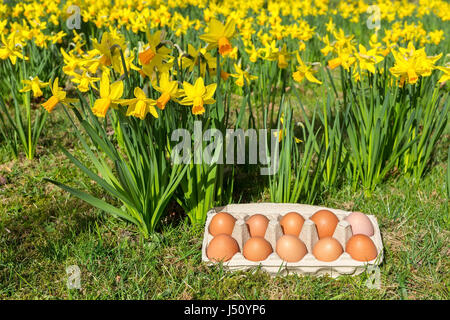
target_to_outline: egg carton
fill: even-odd
[[[202,247],[202,260],[209,265],[218,264],[209,260],[206,254],[206,249],[213,237],[209,232],[209,225],[214,215],[220,212],[227,212],[237,219],[231,236],[237,241],[240,251],[233,256],[229,261],[223,262],[224,268],[231,271],[246,270],[260,266],[271,275],[284,275],[292,273],[317,276],[328,275],[334,278],[343,275],[358,275],[365,271],[368,266],[376,266],[381,264],[383,260],[383,246],[380,231],[376,217],[372,215],[367,215],[374,227],[374,234],[371,238],[377,249],[378,255],[373,261],[363,262],[352,259],[345,249],[347,241],[352,235],[351,225],[343,219],[352,212],[342,210],[318,206],[298,204],[262,203],[254,203],[250,204],[232,204],[221,207],[215,207],[208,212],[204,231]],[[330,262],[324,262],[316,259],[312,253],[312,249],[318,240],[317,230],[314,222],[309,218],[316,212],[324,209],[333,212],[339,220],[333,236],[342,245],[344,252],[337,260]],[[308,252],[299,262],[286,262],[281,259],[276,252],[276,242],[283,234],[279,221],[286,214],[293,211],[301,214],[305,220],[299,237],[306,245]],[[257,262],[247,260],[242,253],[243,246],[250,237],[246,221],[254,214],[263,214],[270,220],[264,238],[271,244],[273,251],[265,260]]]

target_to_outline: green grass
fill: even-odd
[[[366,275],[341,277],[337,279],[291,275],[283,277],[272,277],[257,269],[246,272],[227,273],[219,266],[208,267],[201,262],[201,246],[203,230],[192,228],[178,206],[171,206],[162,230],[145,241],[131,225],[106,215],[42,180],[46,177],[88,190],[98,196],[102,196],[100,189],[73,166],[57,149],[58,142],[85,160],[80,147],[67,127],[62,110],[52,114],[43,134],[36,160],[11,161],[3,144],[0,148],[0,176],[6,177],[6,184],[0,186],[0,299],[317,299],[449,299],[450,237],[449,201],[446,197],[445,175],[449,135],[444,136],[435,157],[435,163],[426,177],[416,187],[402,177],[393,177],[376,189],[371,198],[365,198],[362,192],[351,192],[350,186],[345,186],[337,192],[324,196],[319,204],[347,210],[358,210],[378,217],[386,254],[381,269],[382,284],[380,289],[368,289],[365,285]],[[246,170],[239,168],[236,180],[235,202],[268,201],[268,190],[255,186],[254,177],[246,177]],[[67,289],[66,267],[77,264],[81,270],[81,290]]]

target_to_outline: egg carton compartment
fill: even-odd
[[[223,262],[223,266],[230,271],[237,270],[246,270],[259,266],[272,275],[284,275],[292,273],[319,276],[327,274],[332,277],[337,277],[341,275],[358,275],[365,271],[369,265],[373,266],[380,265],[383,260],[383,247],[380,230],[376,217],[372,215],[367,215],[374,227],[374,234],[371,238],[375,245],[379,256],[369,262],[363,262],[352,259],[345,251],[348,239],[352,237],[351,225],[343,219],[352,212],[319,206],[299,204],[264,203],[254,203],[252,204],[232,204],[221,207],[215,207],[208,212],[204,231],[202,247],[202,260],[209,265],[216,264],[207,257],[206,250],[210,242],[214,238],[209,232],[209,225],[214,215],[220,212],[226,212],[233,216],[236,220],[233,231],[231,236],[238,242],[240,252],[236,253],[230,260]],[[332,212],[338,217],[339,221],[334,232],[333,237],[340,242],[344,251],[338,259],[330,262],[320,261],[313,256],[312,249],[318,240],[317,230],[315,224],[310,217],[319,210],[328,210]],[[290,212],[298,212],[305,220],[299,237],[305,244],[308,251],[304,257],[298,262],[287,262],[282,260],[276,252],[276,242],[284,234],[279,222],[283,216]],[[250,235],[246,222],[253,214],[261,214],[267,217],[269,221],[264,238],[271,244],[273,251],[265,260],[256,262],[246,259],[242,253],[243,247]]]

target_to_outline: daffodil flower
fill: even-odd
[[[134,90],[134,94],[135,98],[131,99],[121,100],[120,103],[122,105],[128,105],[126,116],[133,116],[138,118],[144,120],[148,113],[152,114],[153,117],[157,118],[159,117],[155,107],[156,101],[147,97],[144,91],[141,88],[137,87]]]
[[[354,57],[352,53],[347,50],[342,50],[338,49],[338,57],[330,60],[328,62],[328,66],[330,69],[334,69],[342,65],[343,68],[348,71],[350,67],[351,66],[356,62],[356,58]]]
[[[200,65],[200,74],[203,78],[205,75],[207,66],[212,75],[214,74],[211,71],[216,69],[216,59],[204,48],[195,49],[191,44],[188,44],[188,50],[187,55],[183,55],[181,59],[182,64],[183,68],[187,68],[191,73],[194,69],[194,67]]]
[[[80,75],[76,73],[73,73],[74,78],[70,81],[79,85],[77,87],[80,92],[87,92],[89,89],[91,87],[97,90],[96,86],[93,84],[101,79],[100,78],[94,77],[90,77],[86,71],[85,71]]]
[[[250,75],[248,71],[246,71],[242,70],[241,66],[236,64],[234,64],[234,68],[236,72],[235,74],[230,74],[231,77],[237,78],[238,79],[234,82],[239,86],[242,87],[244,86],[244,82],[249,83],[250,83],[251,80],[255,80],[259,78],[258,77],[253,75]]]
[[[359,52],[360,53],[356,54],[356,58],[358,59],[361,70],[367,70],[372,73],[375,73],[375,65],[383,60],[383,57],[376,54],[377,53],[377,49],[373,49],[367,50],[364,46],[360,44],[359,47]]]
[[[27,92],[31,90],[33,93],[33,97],[38,97],[42,96],[42,93],[41,88],[47,87],[50,84],[47,82],[43,82],[36,76],[35,78],[31,77],[30,80],[21,80],[24,85],[24,86],[19,92],[24,93],[22,92]]]
[[[161,31],[157,31],[152,35],[148,35],[148,39],[149,41],[147,45],[145,45],[138,55],[139,62],[142,66],[142,70],[145,75],[151,77],[154,72],[155,68],[162,72],[164,62],[172,58],[169,54],[171,50],[163,45],[161,45],[162,38]]]
[[[443,74],[438,81],[439,83],[443,83],[450,80],[450,64],[447,65],[449,66],[443,67],[437,67],[435,68],[443,72]]]
[[[120,51],[115,47],[119,46],[123,52],[126,48],[125,42],[125,38],[121,35],[117,33],[113,32],[104,32],[101,39],[99,44],[95,38],[92,43],[95,49],[99,51],[101,55],[99,61],[101,65],[108,66],[112,66],[115,71],[121,73],[122,63],[120,55]]]
[[[104,118],[107,112],[110,107],[116,108],[117,104],[121,101],[120,99],[123,94],[123,90],[124,86],[122,81],[117,81],[111,84],[110,83],[109,70],[105,69],[102,74],[102,77],[100,83],[100,98],[95,101],[92,111],[96,116]]]
[[[432,57],[427,56],[424,48],[416,50],[412,42],[409,42],[407,48],[401,48],[397,51],[392,51],[395,61],[394,66],[390,68],[390,72],[396,77],[400,77],[400,81],[399,85],[402,86],[406,80],[410,84],[415,84],[418,80],[419,76],[424,76],[422,77],[430,76],[432,71],[436,68],[434,65],[437,60],[442,56],[442,54]]]
[[[28,57],[24,56],[21,51],[22,44],[20,42],[16,42],[16,40],[15,35],[10,36],[7,41],[3,33],[1,36],[1,41],[3,45],[4,46],[0,48],[0,59],[5,60],[9,58],[12,64],[15,65],[17,58],[23,59],[24,60],[28,60]]]
[[[315,78],[313,74],[313,70],[311,70],[312,66],[308,66],[302,61],[301,57],[297,54],[297,61],[298,59],[299,66],[297,66],[297,70],[293,73],[293,79],[298,82],[302,82],[304,78],[311,82],[319,84],[322,84],[322,82]]]
[[[269,48],[269,53],[267,54],[266,55],[265,59],[271,61],[277,61],[278,66],[280,69],[284,69],[288,67],[290,58],[291,58],[292,54],[292,52],[288,52],[285,43],[282,48],[277,48],[275,44],[275,40],[274,40]]]
[[[154,86],[155,90],[156,90],[161,93],[161,96],[157,99],[156,104],[156,105],[159,109],[163,110],[170,99],[175,99],[181,96],[182,94],[178,87],[178,82],[176,81],[170,81],[169,77],[169,73],[166,72],[162,74],[160,79],[159,86]]]
[[[249,59],[252,63],[256,63],[257,60],[260,56],[261,49],[257,49],[252,45],[253,46],[249,46],[251,47],[244,50],[249,54]]]
[[[205,112],[204,104],[211,104],[216,102],[213,98],[217,85],[216,83],[211,84],[205,87],[204,82],[202,78],[198,78],[193,86],[190,83],[184,82],[183,85],[185,97],[180,102],[180,104],[185,105],[192,105],[192,113],[195,115],[199,115]]]
[[[59,82],[58,76],[54,81],[52,86],[50,86],[52,94],[52,96],[44,103],[42,105],[49,113],[53,110],[58,103],[61,103],[66,105],[69,103],[74,103],[78,100],[74,99],[70,99],[66,97],[66,93],[62,88],[58,86],[58,80]]]
[[[209,32],[200,36],[200,39],[206,41],[208,44],[208,49],[213,49],[218,47],[220,55],[224,55],[232,51],[232,47],[230,41],[235,33],[235,21],[230,18],[224,26],[220,21],[214,18],[210,20],[208,28]]]

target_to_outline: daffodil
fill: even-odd
[[[337,67],[342,66],[345,70],[349,71],[349,68],[356,62],[356,58],[354,56],[350,51],[338,49],[338,57],[335,58],[328,61],[328,66],[330,69],[334,69]]]
[[[104,32],[101,39],[99,44],[95,38],[92,43],[95,49],[99,51],[101,55],[99,61],[101,65],[108,66],[112,66],[116,72],[120,72],[122,67],[121,66],[122,63],[120,55],[120,50],[125,51],[126,47],[125,42],[125,38],[121,35],[114,32]]]
[[[246,48],[245,50],[249,55],[249,59],[252,63],[256,63],[257,59],[260,57],[261,51],[260,49],[256,49],[253,45],[249,48]]]
[[[159,109],[163,110],[170,99],[175,100],[182,95],[182,91],[178,87],[178,81],[170,81],[169,77],[169,73],[165,72],[160,76],[159,86],[156,85],[154,86],[155,90],[161,93],[161,95],[156,101],[156,105]]]
[[[396,77],[400,77],[399,85],[402,86],[406,80],[410,84],[415,84],[420,76],[426,77],[431,75],[431,71],[435,69],[434,63],[442,56],[442,53],[436,56],[432,57],[427,56],[424,48],[416,50],[412,42],[409,42],[407,48],[401,48],[397,51],[393,51],[395,62],[394,66],[390,68],[390,72]]]
[[[327,32],[331,32],[330,33],[334,32],[336,27],[334,23],[333,22],[332,18],[330,16],[329,21],[326,25],[326,28]]]
[[[188,105],[192,105],[192,113],[195,115],[202,115],[205,111],[204,104],[211,104],[216,102],[213,98],[217,86],[216,82],[205,87],[204,82],[202,78],[198,78],[194,85],[187,82],[183,82],[184,93],[185,97],[180,101],[180,104],[190,106]]]
[[[147,114],[150,113],[153,117],[157,118],[159,117],[155,107],[156,101],[147,97],[144,91],[141,88],[137,87],[134,90],[134,94],[135,98],[123,100],[119,101],[121,105],[127,105],[128,107],[126,114],[126,116],[133,116],[138,118],[144,120]]]
[[[321,53],[325,56],[327,56],[329,53],[334,51],[334,48],[330,43],[328,35],[327,35],[321,40],[325,43],[325,47],[321,49],[320,48]]]
[[[382,56],[377,55],[377,50],[375,49],[366,50],[364,46],[360,44],[359,47],[359,53],[356,54],[356,58],[358,59],[361,70],[367,70],[372,73],[375,73],[375,65],[383,60]]]
[[[277,66],[281,69],[287,68],[289,64],[288,64],[290,59],[292,55],[292,53],[287,51],[287,49],[286,44],[283,44],[283,47],[273,51],[266,58],[267,60],[272,61],[277,61]]]
[[[259,78],[258,77],[253,75],[250,75],[247,69],[246,71],[242,70],[241,65],[235,64],[234,63],[234,68],[236,73],[232,74],[229,75],[232,77],[237,78],[237,80],[235,82],[238,86],[243,87],[245,82],[248,84],[249,84],[251,80],[255,80]]]
[[[293,79],[298,82],[302,82],[304,78],[311,82],[319,84],[323,83],[313,76],[314,71],[312,70],[312,66],[308,66],[302,61],[301,57],[297,54],[297,58],[299,65],[296,70],[293,74]]]
[[[95,101],[92,111],[96,116],[104,118],[107,112],[110,107],[116,108],[117,104],[121,101],[120,99],[123,94],[123,90],[124,86],[122,81],[117,81],[111,84],[110,85],[110,81],[109,70],[105,69],[102,74],[102,77],[100,83],[100,98]]]
[[[58,103],[60,103],[66,105],[70,103],[74,103],[78,100],[74,99],[70,99],[66,97],[66,93],[62,88],[58,86],[58,80],[59,82],[58,76],[54,81],[52,86],[50,86],[52,94],[52,96],[44,103],[42,105],[49,113],[53,110]]]
[[[23,45],[20,42],[16,41],[16,38],[14,34],[10,36],[6,40],[4,34],[2,33],[1,37],[1,41],[3,46],[0,49],[0,59],[5,60],[9,58],[12,64],[15,65],[17,58],[23,59],[24,60],[28,60],[28,57],[27,57],[22,54],[22,50],[21,50]]]
[[[212,18],[209,23],[208,28],[208,33],[201,35],[199,39],[206,41],[208,44],[208,49],[213,49],[218,47],[219,52],[222,56],[232,51],[232,46],[230,42],[235,33],[235,23],[233,19],[229,19],[224,26],[221,22],[214,18]]]
[[[21,80],[24,85],[24,87],[19,91],[22,92],[27,92],[31,90],[33,93],[33,97],[38,97],[42,96],[42,93],[41,88],[45,88],[50,84],[47,82],[43,82],[36,76],[35,78],[31,77],[30,80]]]
[[[188,44],[188,50],[187,55],[182,55],[181,61],[183,68],[187,68],[191,72],[193,71],[195,66],[200,66],[200,74],[203,78],[206,72],[207,66],[209,71],[212,75],[216,72],[212,72],[216,69],[216,59],[204,48],[195,49],[191,44]]]
[[[450,79],[450,63],[445,67],[441,67],[439,66],[435,68],[443,72],[443,74],[438,81],[439,83],[443,83],[449,81]]]
[[[71,82],[78,84],[77,87],[80,92],[86,92],[88,91],[90,87],[97,89],[94,83],[100,80],[100,78],[94,77],[89,76],[89,75],[85,70],[81,75],[77,73],[73,73],[74,78],[70,80],[73,81]]]
[[[148,34],[147,36],[149,41],[143,48],[138,55],[139,62],[142,66],[142,70],[145,75],[152,77],[155,70],[156,69],[161,72],[164,69],[163,64],[172,57],[168,54],[172,51],[161,43],[162,39],[162,35],[161,31],[157,31],[152,35]]]

